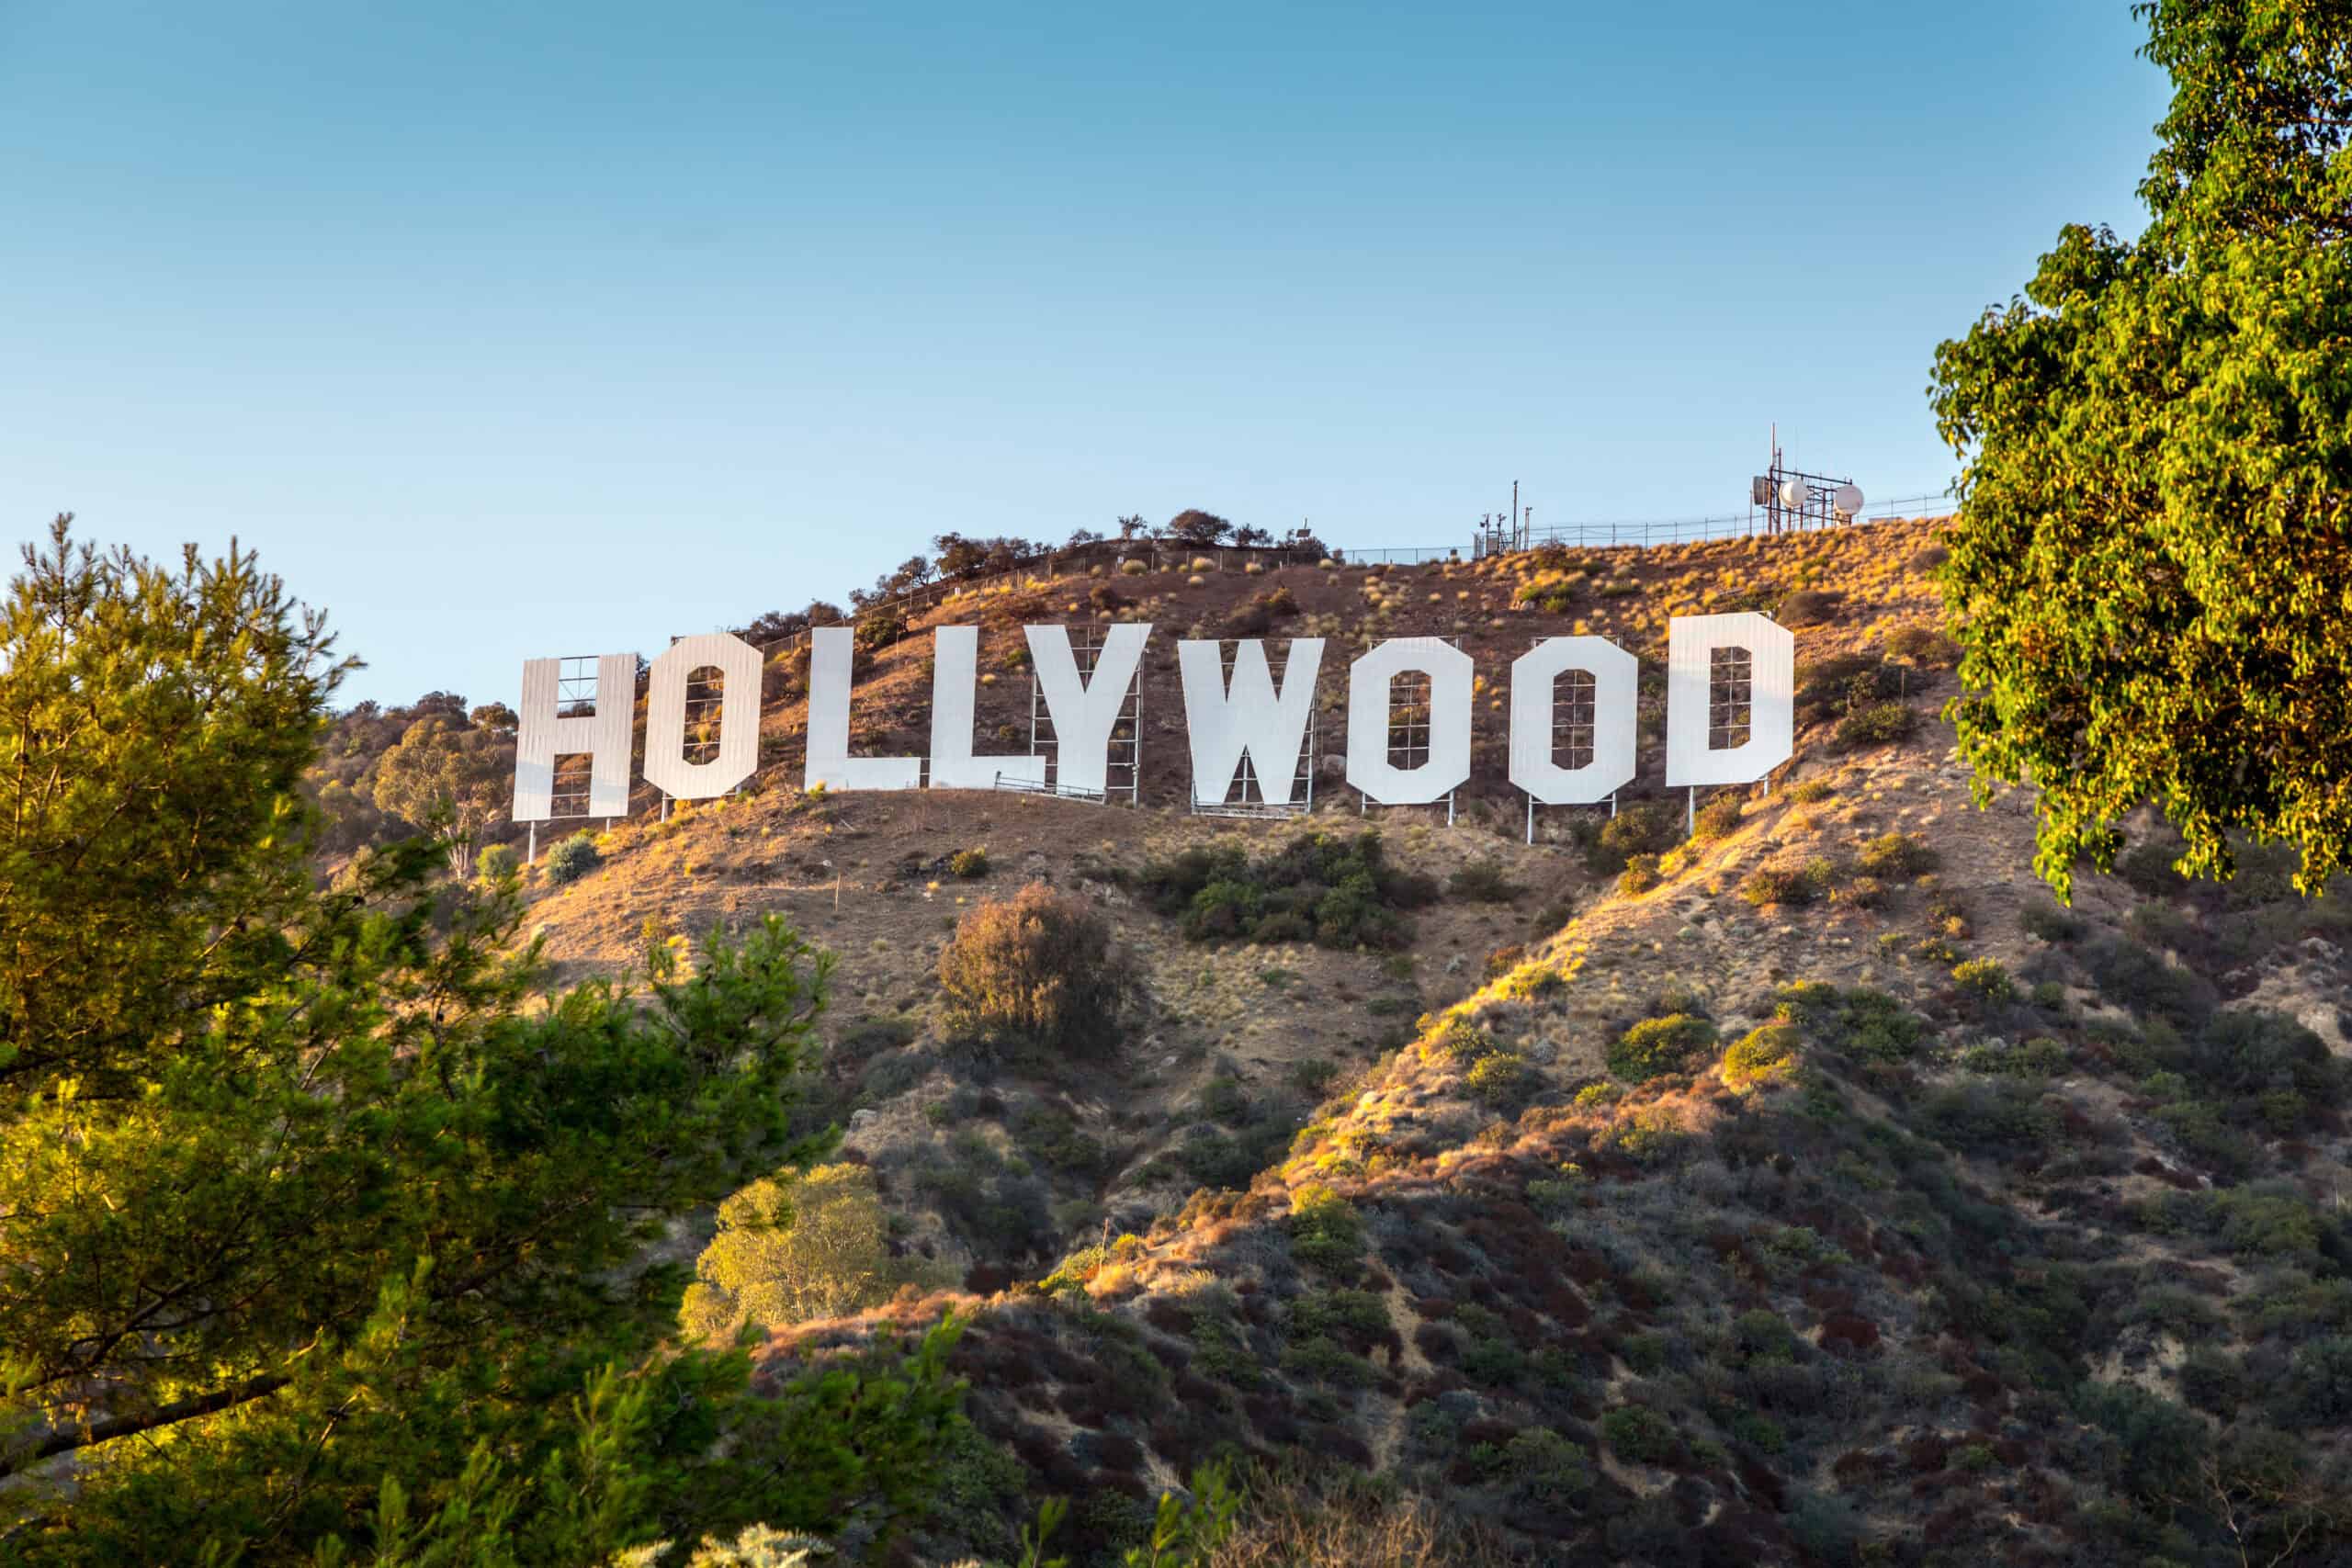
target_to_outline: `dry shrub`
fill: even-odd
[[[1781,624],[1793,628],[1819,624],[1832,618],[1838,606],[1838,595],[1820,590],[1801,589],[1789,594],[1780,602],[1775,617]]]
[[[1293,1482],[1255,1492],[1243,1509],[1241,1527],[1204,1560],[1204,1568],[1505,1568],[1511,1559],[1491,1533],[1448,1520],[1425,1498],[1324,1493]]]
[[[1949,670],[1957,666],[1961,656],[1961,647],[1951,636],[1938,627],[1914,625],[1903,627],[1889,635],[1885,641],[1886,652],[1890,657],[1906,661],[1922,669]]]
[[[941,958],[939,973],[948,1024],[964,1034],[1015,1041],[1066,1052],[1102,1054],[1114,1043],[1118,1024],[1136,997],[1137,987],[1131,958],[1113,942],[1108,921],[1082,900],[1032,882],[1009,899],[987,899],[965,916]]]

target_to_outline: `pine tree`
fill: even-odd
[[[667,1528],[819,1527],[864,1496],[907,1501],[924,1451],[957,1417],[941,1359],[952,1327],[904,1361],[889,1354],[831,1370],[777,1399],[752,1400],[741,1354],[665,1354],[685,1279],[645,1252],[667,1219],[726,1196],[747,1171],[812,1164],[831,1138],[786,1136],[831,962],[773,918],[732,940],[713,932],[691,969],[544,994],[536,945],[517,943],[515,885],[435,887],[445,843],[428,837],[365,861],[333,890],[313,887],[300,784],[343,671],[323,625],[243,552],[169,569],[74,545],[61,518],[48,550],[29,551],[0,619],[0,697],[11,819],[0,840],[0,1557],[89,1563],[177,1561],[592,1562]],[[708,1458],[721,1421],[749,1434],[725,1461]]]

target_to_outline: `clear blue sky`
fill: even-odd
[[[1004,5],[120,3],[0,0],[0,498],[13,539],[73,509],[88,536],[157,551],[242,536],[371,664],[345,694],[400,702],[435,686],[512,701],[524,657],[638,649],[864,583],[943,530],[1049,536],[1196,505],[1274,528],[1306,519],[1340,546],[1453,544],[1519,480],[1539,523],[1736,511],[1776,419],[1793,455],[1891,499],[1949,482],[1923,394],[1935,344],[2018,288],[2066,220],[2139,225],[2133,192],[2165,95],[2123,0],[1987,0],[1976,5]]]

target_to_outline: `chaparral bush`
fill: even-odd
[[[1033,882],[1009,899],[988,899],[967,913],[942,955],[938,974],[948,1025],[967,1036],[1016,1041],[1059,1051],[1099,1055],[1112,1049],[1136,987],[1131,960],[1114,942],[1107,920],[1083,900]]]
[[[602,857],[590,832],[582,830],[560,841],[550,848],[546,858],[546,870],[548,880],[559,886],[583,877],[601,864]]]
[[[1694,1070],[1702,1055],[1719,1038],[1714,1023],[1704,1018],[1676,1012],[1666,1017],[1644,1020],[1633,1025],[1608,1049],[1607,1059],[1611,1072],[1623,1078],[1637,1082],[1655,1077]]]

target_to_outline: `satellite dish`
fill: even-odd
[[[1802,510],[1809,499],[1808,488],[1803,479],[1792,478],[1783,480],[1781,486],[1781,496],[1782,506]]]
[[[1849,517],[1858,515],[1864,505],[1864,495],[1859,486],[1849,483],[1839,487],[1834,496],[1834,507],[1838,513]]]

